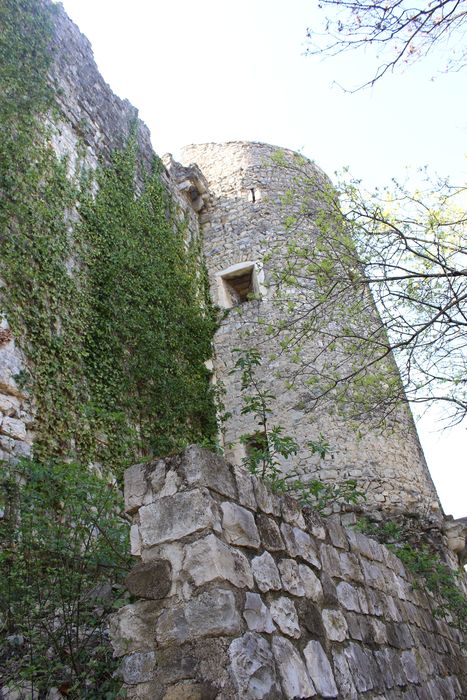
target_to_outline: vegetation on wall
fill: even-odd
[[[35,457],[39,459],[62,455],[73,448],[75,458],[84,463],[98,459],[118,472],[129,460],[145,455],[166,453],[193,441],[209,440],[216,433],[215,412],[204,362],[210,355],[210,342],[215,324],[205,295],[196,242],[187,248],[185,226],[179,222],[156,165],[139,192],[136,188],[136,146],[133,140],[122,153],[115,153],[112,164],[73,179],[67,176],[68,163],[58,158],[48,140],[52,131],[50,116],[57,117],[54,94],[48,82],[53,7],[25,0],[2,5],[2,22],[9,28],[1,43],[2,72],[0,77],[6,98],[1,106],[0,185],[4,198],[0,216],[3,235],[0,274],[5,284],[2,293],[2,307],[28,360],[28,374],[20,378],[33,397],[37,408]]]

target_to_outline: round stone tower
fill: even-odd
[[[259,143],[232,142],[223,144],[191,145],[183,149],[181,160],[184,165],[197,164],[208,183],[209,199],[201,214],[205,256],[213,302],[227,311],[214,340],[214,372],[216,381],[223,386],[225,411],[229,416],[225,424],[222,438],[226,457],[239,464],[248,447],[240,442],[240,436],[249,435],[254,443],[256,427],[251,415],[241,413],[243,398],[239,373],[231,373],[237,358],[234,349],[257,348],[264,359],[258,375],[274,398],[270,401],[271,425],[281,425],[285,434],[293,436],[300,445],[299,453],[286,464],[304,474],[326,481],[342,481],[353,478],[367,494],[366,507],[394,511],[439,512],[441,507],[424,458],[410,411],[404,405],[394,413],[389,428],[382,432],[368,416],[356,429],[355,423],[346,419],[345,412],[329,402],[314,402],[310,384],[291,380],[300,364],[316,362],[320,354],[311,339],[306,347],[301,347],[298,358],[293,359],[293,353],[284,351],[279,330],[287,325],[287,294],[309,298],[313,293],[312,285],[295,289],[293,280],[280,306],[275,285],[277,269],[286,266],[290,248],[290,229],[287,222],[300,219],[300,231],[312,246],[316,236],[317,217],[322,217],[325,206],[320,206],[320,196],[331,190],[331,183],[325,174],[311,162],[291,151]],[[306,448],[307,442],[319,439],[320,434],[330,443],[330,450],[323,460]],[[368,318],[361,319],[364,325],[373,323],[378,314],[370,300]],[[305,180],[316,184],[312,192],[300,184]]]

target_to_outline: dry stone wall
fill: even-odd
[[[433,615],[434,601],[419,587],[395,555],[385,547],[330,518],[324,520],[311,511],[302,511],[293,499],[272,494],[264,484],[242,469],[200,448],[192,446],[179,456],[132,467],[125,474],[126,511],[132,518],[132,551],[140,560],[128,577],[127,586],[137,601],[117,611],[110,625],[115,654],[122,658],[122,672],[128,698],[154,700],[198,699],[211,700],[302,698],[366,698],[374,700],[433,700],[462,698],[463,659],[458,631]]]

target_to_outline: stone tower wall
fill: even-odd
[[[285,218],[296,214],[303,202],[293,172],[274,163],[272,157],[280,150],[286,161],[292,161],[296,154],[264,144],[236,142],[187,146],[182,153],[182,163],[197,163],[208,181],[210,200],[202,216],[205,260],[209,271],[213,302],[223,306],[219,273],[242,263],[255,261],[264,274],[262,299],[245,303],[231,309],[217,333],[214,344],[216,379],[225,386],[225,409],[232,415],[225,424],[224,443],[226,457],[239,463],[245,451],[239,443],[240,436],[254,432],[251,415],[241,415],[242,401],[240,375],[230,374],[236,359],[233,350],[239,347],[258,347],[264,359],[261,376],[276,399],[269,404],[272,409],[271,423],[283,426],[285,432],[298,440],[302,450],[291,464],[302,472],[329,481],[354,478],[367,493],[367,506],[392,510],[439,512],[440,506],[423,454],[410,411],[403,407],[393,419],[392,430],[383,434],[368,421],[361,431],[364,436],[357,440],[357,431],[332,407],[310,411],[304,398],[307,389],[299,385],[286,389],[277,374],[287,376],[291,358],[282,352],[278,341],[265,334],[264,326],[277,324],[281,317],[273,300],[273,267],[279,265],[287,240]],[[333,454],[321,463],[304,448],[308,440],[316,440],[321,432],[330,442]],[[312,162],[306,161],[300,166],[309,173],[310,178],[329,186],[328,178]],[[312,241],[316,231],[316,221],[310,216],[301,225]],[[306,362],[317,350],[312,346],[302,352],[301,361]],[[284,197],[289,190],[296,190],[293,201],[284,206]],[[309,207],[316,212],[320,206],[319,201]]]
[[[126,509],[132,518],[132,550],[140,561],[127,578],[127,586],[137,601],[120,609],[111,622],[111,636],[116,656],[120,656],[127,698],[143,700],[230,700],[320,698],[383,700],[445,700],[465,697],[461,686],[465,669],[458,630],[432,615],[437,602],[425,593],[393,553],[375,541],[342,526],[335,518],[321,519],[313,511],[303,512],[292,498],[273,495],[264,484],[243,470],[200,448],[191,447],[179,456],[129,468],[125,480]]]

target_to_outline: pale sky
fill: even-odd
[[[344,92],[336,83],[350,88],[371,77],[371,55],[353,54],[327,61],[305,55],[307,26],[318,26],[318,0],[237,0],[233,2],[218,0],[160,0],[62,0],[67,12],[91,41],[98,67],[114,92],[133,103],[151,130],[153,146],[159,155],[170,152],[176,157],[180,147],[189,143],[236,140],[261,141],[301,151],[330,175],[348,165],[355,176],[363,179],[367,187],[387,184],[392,177],[403,178],[407,168],[429,165],[430,169],[459,183],[466,181],[467,121],[467,72],[440,74],[447,57],[440,52],[399,74],[388,76],[371,89],[352,94]],[[458,517],[467,515],[466,427],[439,434],[431,420],[425,420],[421,436],[427,460],[446,512]]]

